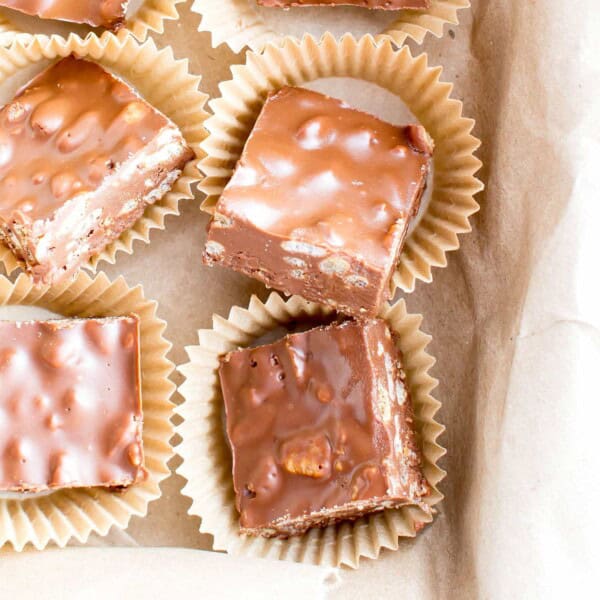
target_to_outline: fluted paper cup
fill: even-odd
[[[412,224],[392,279],[393,290],[413,291],[417,280],[432,281],[432,268],[447,266],[446,252],[459,248],[458,234],[470,231],[469,217],[480,208],[473,196],[484,187],[475,176],[482,163],[473,155],[481,143],[471,133],[475,121],[462,116],[462,103],[450,97],[453,85],[440,81],[441,68],[429,66],[426,54],[413,57],[406,46],[396,52],[390,42],[376,43],[369,35],[358,40],[347,34],[339,41],[327,34],[319,41],[307,35],[300,41],[289,39],[281,46],[270,45],[261,53],[247,53],[246,64],[232,67],[233,79],[220,85],[221,97],[209,103],[214,115],[205,122],[210,136],[200,145],[207,155],[198,164],[205,177],[199,188],[208,196],[202,207],[208,212],[212,212],[239,159],[247,139],[268,94],[286,85],[319,87],[319,91],[344,99],[349,104],[373,113],[376,106],[387,108],[387,113],[376,115],[395,123],[419,122],[434,140],[433,177],[422,200],[420,213]]]
[[[326,320],[332,309],[294,297],[286,301],[273,292],[265,303],[253,296],[248,308],[233,307],[227,319],[214,315],[212,329],[199,331],[199,344],[187,348],[189,362],[177,369],[187,378],[178,390],[186,401],[176,409],[183,422],[176,428],[182,440],[176,450],[184,460],[177,472],[187,480],[182,491],[193,500],[189,513],[202,517],[200,531],[214,535],[214,549],[237,555],[283,559],[332,567],[344,565],[357,568],[361,557],[377,558],[382,548],[397,548],[400,537],[413,537],[427,523],[432,520],[436,505],[443,498],[437,486],[446,474],[436,463],[446,451],[436,441],[445,428],[434,419],[441,404],[430,395],[438,383],[428,373],[435,360],[424,350],[432,338],[420,331],[421,316],[408,314],[404,300],[383,309],[380,315],[395,334],[395,341],[402,354],[407,387],[414,409],[414,423],[423,457],[423,472],[431,488],[431,495],[423,499],[429,507],[427,511],[413,504],[371,515],[352,522],[344,522],[321,529],[312,529],[303,535],[284,539],[271,539],[241,535],[239,531],[239,516],[236,509],[231,470],[231,454],[224,435],[222,415],[223,405],[218,377],[219,357],[232,350],[246,346],[271,331],[306,318]]]
[[[326,33],[337,35],[350,32],[357,36],[370,34],[380,41],[389,39],[400,47],[409,38],[421,44],[428,32],[441,38],[446,24],[457,25],[459,10],[470,7],[470,0],[431,0],[431,7],[423,11],[409,10],[392,11],[368,10],[363,8],[339,6],[333,7],[296,7],[286,10],[274,8],[259,7],[255,0],[194,0],[192,10],[203,16],[198,30],[211,33],[213,48],[225,42],[235,53],[239,52],[246,46],[255,51],[262,50],[268,43],[281,44],[287,36],[301,38],[305,33],[318,37]]]
[[[21,274],[14,283],[0,275],[0,319],[7,307],[18,306],[21,312],[28,311],[28,318],[36,318],[35,310],[44,309],[66,317],[105,317],[135,314],[140,318],[140,359],[142,387],[144,464],[148,477],[134,484],[122,492],[112,492],[103,488],[86,488],[58,490],[47,494],[30,496],[23,494],[0,495],[0,548],[8,543],[18,551],[30,544],[41,550],[51,542],[64,547],[72,538],[84,543],[91,533],[106,535],[112,526],[126,528],[133,515],[144,516],[150,502],[160,497],[160,482],[170,474],[167,464],[173,454],[171,446],[173,405],[170,399],[175,387],[169,378],[174,366],[166,357],[171,346],[163,336],[166,324],[156,316],[157,303],[145,298],[141,285],[131,289],[122,277],[112,282],[102,273],[93,278],[81,271],[75,280],[52,287],[36,288],[25,274]]]
[[[0,85],[1,105],[11,99],[18,88],[55,60],[72,54],[97,62],[128,83],[146,100],[168,117],[178,126],[198,158],[203,155],[200,144],[207,135],[203,125],[208,115],[204,108],[208,96],[199,90],[201,77],[189,74],[187,60],[175,60],[171,48],[159,49],[152,39],[140,44],[130,36],[116,36],[106,32],[100,37],[91,35],[84,39],[72,34],[67,40],[56,36],[50,38],[38,37],[29,42],[16,42],[8,49],[0,49]],[[165,217],[179,214],[179,201],[194,198],[192,188],[201,179],[194,159],[186,167],[169,192],[158,201],[147,207],[142,217],[129,229],[123,232],[119,238],[105,247],[102,252],[91,258],[87,265],[93,272],[100,261],[114,263],[118,252],[132,253],[137,239],[149,244],[152,229],[165,229]],[[9,274],[20,265],[7,246],[0,244],[0,260]]]

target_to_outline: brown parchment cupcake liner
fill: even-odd
[[[262,50],[268,43],[281,44],[289,33],[276,31],[264,20],[257,10],[256,0],[194,0],[191,10],[203,16],[198,30],[211,33],[213,48],[225,42],[236,54],[246,46],[255,51]],[[390,24],[381,32],[368,32],[379,41],[390,39],[400,47],[409,38],[421,44],[428,32],[441,38],[445,24],[458,25],[458,10],[470,7],[470,0],[432,0],[430,8],[424,11],[405,10],[390,12]],[[294,19],[291,13],[288,18]]]
[[[356,568],[361,557],[376,558],[382,548],[397,549],[400,537],[413,537],[432,516],[416,506],[407,506],[321,529],[313,529],[303,535],[285,540],[254,537],[239,534],[239,516],[236,509],[232,480],[230,452],[224,436],[222,417],[222,399],[218,377],[219,356],[229,351],[248,345],[268,332],[303,317],[325,317],[332,314],[331,309],[295,296],[285,301],[276,293],[271,293],[265,304],[253,296],[248,308],[233,307],[227,319],[213,315],[213,329],[199,330],[199,345],[187,347],[190,362],[177,368],[186,378],[179,390],[185,401],[176,411],[184,421],[176,428],[182,440],[176,450],[184,460],[177,472],[187,480],[181,492],[193,499],[189,513],[202,517],[200,531],[214,535],[214,548],[238,555],[284,559],[330,567],[345,565]],[[427,373],[435,361],[425,350],[432,337],[418,330],[423,317],[408,314],[404,299],[391,306],[386,304],[380,315],[397,335],[397,344],[403,354],[403,365],[415,413],[415,425],[424,458],[424,472],[433,492],[425,501],[433,508],[443,497],[436,487],[446,474],[436,464],[445,451],[436,440],[445,428],[434,420],[441,404],[430,395],[438,382]]]
[[[141,285],[131,289],[121,277],[112,282],[102,273],[92,278],[81,271],[74,281],[66,282],[53,287],[36,288],[25,274],[21,274],[14,283],[0,275],[0,305],[37,306],[68,317],[98,317],[137,314],[140,320],[142,391],[144,420],[143,437],[147,478],[135,484],[123,492],[113,492],[100,488],[62,490],[38,497],[0,498],[0,548],[8,543],[18,551],[30,544],[41,550],[52,541],[62,547],[73,538],[84,543],[93,531],[104,536],[113,525],[124,529],[133,515],[145,516],[149,502],[160,497],[159,483],[169,475],[168,461],[174,454],[169,442],[173,432],[171,421],[173,405],[170,399],[175,387],[169,378],[174,366],[166,357],[171,346],[163,336],[166,324],[156,316],[157,302],[145,299]]]
[[[177,6],[186,0],[144,0],[134,13],[128,16],[123,28],[119,30],[119,35],[126,35],[130,33],[140,42],[145,41],[151,31],[162,35],[167,20],[177,20],[179,16]],[[44,27],[37,31],[25,31],[16,24],[12,22],[8,14],[1,13],[0,18],[0,45],[9,45],[16,41],[26,42],[36,35],[42,35],[52,23],[56,25],[55,33],[60,35],[69,28],[76,28],[80,35],[85,35],[85,26],[56,20],[38,19]],[[94,31],[100,32],[101,28]]]
[[[0,44],[4,45],[7,44],[7,45],[14,41],[14,36],[21,33],[10,21],[5,14],[0,14]]]
[[[374,83],[398,96],[414,116],[427,130],[435,142],[432,195],[417,225],[408,236],[392,281],[393,287],[409,292],[413,290],[416,280],[432,281],[432,268],[447,266],[445,252],[459,248],[458,234],[470,231],[469,217],[480,208],[473,196],[484,187],[475,176],[482,163],[473,155],[481,142],[470,134],[475,122],[462,116],[462,103],[450,97],[453,85],[440,81],[441,67],[429,67],[426,54],[413,57],[406,46],[396,52],[389,41],[377,43],[369,35],[358,40],[348,34],[338,41],[329,33],[319,41],[309,35],[299,41],[288,38],[281,47],[269,44],[262,53],[247,52],[246,64],[232,67],[233,79],[220,85],[221,97],[209,103],[214,115],[205,122],[210,136],[200,145],[207,155],[198,164],[205,177],[199,188],[208,196],[202,207],[208,212],[212,212],[240,157],[244,145],[269,92],[286,85],[301,86],[316,79],[347,77]]]
[[[16,42],[8,49],[0,49],[0,87],[6,84],[8,79],[38,63],[41,70],[55,59],[73,54],[96,61],[132,85],[144,98],[178,125],[188,143],[199,158],[203,155],[200,145],[206,134],[204,123],[209,114],[204,109],[208,96],[199,90],[201,77],[188,73],[188,60],[175,60],[171,48],[158,49],[152,38],[139,45],[130,35],[117,36],[106,32],[100,37],[90,35],[83,39],[73,34],[66,39],[56,36],[37,36],[27,43]],[[162,199],[146,208],[143,216],[128,230],[89,261],[87,265],[93,272],[100,261],[114,263],[118,252],[133,253],[135,240],[140,240],[149,244],[152,229],[165,229],[165,216],[179,214],[178,204],[180,200],[193,198],[193,186],[201,179],[195,159],[187,165],[179,179]],[[0,243],[0,260],[9,274],[20,265],[10,250]]]

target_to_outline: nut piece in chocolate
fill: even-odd
[[[404,382],[400,356],[385,321],[375,319],[360,322],[351,321],[289,335],[273,344],[231,352],[222,358],[219,372],[225,406],[227,434],[233,454],[233,479],[241,533],[271,537],[284,537],[301,534],[312,527],[323,527],[336,522],[403,505],[417,505],[429,512],[425,499],[431,491],[421,469],[422,459],[413,428],[413,409]]]
[[[0,0],[0,7],[6,7],[34,16],[46,19],[53,19],[85,24],[95,27],[103,27],[116,30],[123,25],[129,0]]]
[[[431,6],[431,0],[257,0],[257,4],[267,7],[284,8],[310,6],[357,6],[370,9],[387,10],[400,10],[404,9],[425,10]]]
[[[422,126],[395,126],[324,95],[301,88],[286,87],[269,96],[248,140],[232,177],[216,205],[214,217],[209,226],[204,255],[204,263],[224,265],[260,280],[268,286],[318,302],[333,305],[337,310],[356,316],[375,316],[381,304],[389,298],[391,279],[411,221],[418,211],[432,157],[432,142]]]
[[[146,207],[160,199],[170,188],[193,155],[178,128],[162,114],[147,103],[127,85],[96,63],[68,56],[54,64],[37,76],[9,103],[0,109],[0,240],[8,245],[37,284],[53,284],[74,271],[131,227],[142,215]]]
[[[32,492],[50,489],[99,486],[114,488],[130,486],[143,476],[142,415],[139,363],[139,322],[137,316],[96,319],[70,319],[50,321],[0,322],[0,491]]]

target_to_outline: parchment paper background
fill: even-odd
[[[448,449],[441,515],[415,540],[403,542],[398,552],[384,552],[378,561],[363,561],[359,570],[341,572],[341,585],[329,593],[333,598],[570,598],[597,595],[598,543],[600,393],[596,379],[600,364],[600,286],[598,277],[600,205],[600,3],[596,0],[473,0],[472,10],[461,11],[461,24],[438,41],[429,35],[424,46],[432,63],[444,65],[443,79],[455,83],[454,95],[465,102],[465,114],[476,119],[486,191],[477,197],[483,208],[473,220],[474,232],[461,238],[461,250],[450,254],[448,269],[435,269],[433,284],[418,283],[415,292],[407,297],[408,310],[425,314],[423,329],[434,336],[429,349],[438,361],[432,373],[441,380],[435,395],[444,403],[439,418],[448,428],[442,442]],[[209,326],[212,312],[226,314],[232,304],[246,305],[251,293],[266,296],[262,285],[223,269],[208,270],[199,263],[207,217],[190,201],[179,218],[168,218],[166,231],[154,232],[150,246],[138,245],[133,256],[119,256],[116,266],[103,267],[110,276],[124,274],[129,284],[143,282],[147,295],[160,301],[159,315],[168,321],[167,337],[175,344],[170,358],[179,363],[185,361],[184,346],[196,342],[196,329]],[[199,521],[185,515],[190,502],[179,494],[181,479],[173,475],[164,486],[164,498],[152,504],[147,519],[134,518],[128,531],[93,540],[94,545],[210,547],[210,537],[198,534]],[[184,5],[180,22],[170,23],[158,44],[172,43],[177,57],[189,57],[192,72],[204,75],[203,90],[215,97],[219,80],[230,79],[229,64],[242,61],[225,48],[211,49],[208,35],[196,33],[199,18]],[[201,594],[203,555],[198,553],[198,570],[189,573],[189,593]],[[24,566],[26,556],[0,555],[0,573]],[[152,563],[146,558],[128,555],[129,567],[142,569]],[[282,567],[265,562],[260,575],[277,577]],[[68,558],[70,569],[76,566],[76,550]],[[223,584],[235,585],[234,573]]]

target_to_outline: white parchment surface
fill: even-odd
[[[341,571],[341,586],[326,591],[332,598],[554,598],[593,597],[599,564],[600,394],[597,379],[600,368],[600,185],[600,3],[596,0],[473,0],[472,10],[461,11],[461,24],[438,40],[428,36],[424,47],[410,46],[415,54],[427,50],[431,63],[444,66],[443,79],[455,83],[454,96],[464,101],[466,115],[476,119],[486,191],[477,197],[483,209],[473,219],[473,233],[462,237],[460,250],[450,255],[447,269],[435,269],[432,284],[419,283],[407,300],[409,311],[424,313],[423,329],[434,336],[429,349],[438,361],[432,373],[441,380],[435,395],[444,403],[439,416],[448,429],[441,443],[448,448],[441,514],[417,539],[404,541],[397,552],[384,551],[378,561],[362,561],[359,571]],[[196,329],[209,326],[212,312],[226,314],[233,303],[246,306],[251,292],[266,296],[261,284],[225,270],[203,268],[200,259],[206,221],[196,203],[188,202],[179,218],[168,218],[166,231],[153,233],[151,245],[138,245],[133,256],[119,256],[116,266],[103,267],[112,277],[123,273],[130,284],[143,282],[148,296],[160,301],[159,315],[168,321],[167,337],[173,342],[172,360],[185,362],[184,345],[196,343]],[[134,518],[128,531],[90,540],[92,545],[210,547],[210,536],[198,534],[199,521],[185,515],[190,502],[179,494],[181,479],[174,475],[163,485],[164,497],[152,504],[147,519]],[[204,90],[216,96],[218,82],[229,78],[229,65],[242,60],[223,47],[212,50],[208,35],[195,32],[200,18],[183,6],[181,21],[167,24],[167,35],[157,38],[160,45],[172,44],[177,57],[189,57],[191,70],[204,76]],[[122,555],[133,570],[148,574],[147,589],[171,577],[171,567],[182,555],[148,550]],[[94,588],[107,556],[72,548],[63,560],[75,572],[85,564],[87,587]],[[177,569],[176,574],[201,596],[203,578],[212,567],[199,552],[196,569]],[[44,571],[56,569],[56,554],[37,561],[24,591],[33,591],[47,580]],[[236,561],[222,579],[223,590],[247,589],[248,580]],[[269,582],[308,575],[291,575],[284,566],[265,562],[259,574]],[[185,565],[194,563],[188,552]]]

